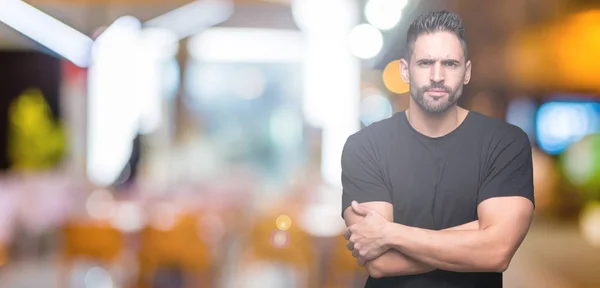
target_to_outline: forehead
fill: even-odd
[[[453,33],[445,31],[441,31],[432,33],[419,35],[414,44],[412,56],[411,57],[415,60],[426,58],[443,59],[449,59],[464,60],[464,53],[459,37]]]

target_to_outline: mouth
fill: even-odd
[[[441,89],[429,89],[431,90],[427,90],[426,93],[433,97],[441,97],[446,95],[449,93],[445,90]]]

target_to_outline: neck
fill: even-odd
[[[409,123],[416,131],[426,136],[434,138],[441,137],[450,133],[458,127],[466,117],[468,111],[455,105],[442,113],[429,113],[423,110],[415,103],[413,103],[411,98],[411,103],[409,104],[409,108],[406,112]]]

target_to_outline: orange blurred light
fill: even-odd
[[[387,89],[394,93],[400,94],[405,93],[409,91],[409,85],[402,80],[400,72],[400,60],[396,60],[387,64],[384,70],[382,75],[384,84]]]

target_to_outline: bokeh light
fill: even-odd
[[[410,88],[409,84],[404,82],[401,76],[400,70],[401,68],[401,60],[396,60],[387,64],[382,74],[383,82],[386,88],[390,91],[394,93],[400,94],[407,93]]]
[[[369,0],[365,6],[365,16],[368,22],[375,27],[382,30],[388,30],[395,27],[399,23],[401,19],[403,9],[409,1],[407,0]]]
[[[113,197],[109,190],[100,189],[92,192],[88,197],[85,204],[86,210],[89,215],[93,218],[97,220],[107,220],[114,214],[115,210],[115,202]]]
[[[580,227],[582,235],[587,242],[591,245],[595,247],[600,247],[600,202],[594,201],[586,204],[580,216]]]
[[[600,168],[600,134],[594,134],[585,137],[569,147],[561,157],[562,166],[566,179],[572,184],[586,193],[588,198],[596,199],[600,197]]]
[[[536,135],[541,149],[550,154],[558,154],[562,152],[573,143],[579,140],[585,136],[599,131],[598,123],[600,123],[600,103],[590,102],[558,102],[547,102],[540,106],[537,113],[537,120]]]
[[[271,237],[271,244],[275,247],[280,249],[285,248],[289,245],[290,240],[290,236],[288,232],[280,230],[276,230],[272,232]]]
[[[348,42],[349,48],[352,54],[359,58],[364,59],[369,59],[375,57],[381,50],[383,46],[383,37],[380,31],[376,28],[368,24],[361,24],[354,27],[350,33],[348,38]]]
[[[370,93],[361,101],[360,110],[360,121],[366,126],[378,121],[391,117],[393,114],[393,108],[389,100],[381,93]]]
[[[286,215],[281,215],[277,217],[276,222],[276,227],[280,230],[284,231],[288,230],[291,226],[292,225],[292,221],[290,217]]]

